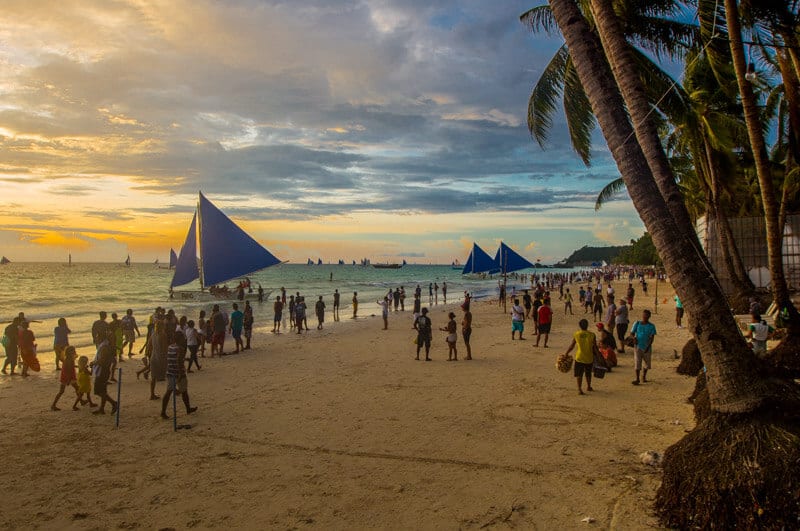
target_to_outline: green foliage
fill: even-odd
[[[585,246],[575,251],[565,260],[556,265],[559,267],[589,266],[593,263],[601,263],[604,261],[610,263],[622,252],[630,248],[630,246],[619,246],[597,247]]]
[[[631,265],[655,265],[659,266],[663,264],[653,243],[651,235],[645,231],[643,236],[636,240],[631,240],[632,245],[626,248],[613,259],[613,263]]]

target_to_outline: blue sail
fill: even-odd
[[[508,273],[535,267],[532,263],[517,253],[503,242],[502,241],[494,259],[497,268],[504,273]]]
[[[200,215],[200,241],[203,287],[219,284],[280,263],[277,258],[239,227],[200,193],[199,211]]]
[[[473,248],[462,271],[462,274],[486,273],[493,274],[499,271],[494,259],[475,243],[473,243]]]
[[[174,275],[170,287],[180,286],[199,279],[199,272],[197,263],[196,222],[197,214],[195,213],[191,222],[190,227],[185,240],[176,261]]]
[[[169,268],[173,268],[177,266],[178,258],[173,248],[170,249],[170,253]]]

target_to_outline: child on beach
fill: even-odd
[[[89,404],[89,407],[98,407],[92,400],[92,372],[89,368],[89,358],[82,356],[78,359],[78,389],[75,391],[78,396],[76,400],[82,405]],[[75,409],[75,405],[71,408]],[[87,397],[84,399],[84,394]]]
[[[449,349],[448,354],[448,361],[458,361],[456,344],[457,338],[457,325],[455,319],[456,315],[452,312],[448,313],[449,320],[446,326],[439,329],[448,333],[446,340]]]
[[[91,408],[98,406],[91,400],[91,372],[89,368],[88,356],[80,356],[78,359],[77,382],[77,387],[76,391],[77,395],[77,401],[82,405],[89,404]],[[74,405],[72,409],[76,409]],[[83,398],[85,394],[85,399]]]
[[[80,396],[78,392],[78,386],[76,380],[75,358],[76,354],[75,348],[71,346],[67,346],[64,350],[64,354],[63,363],[61,368],[60,381],[60,388],[50,409],[57,412],[61,410],[56,406],[60,398],[63,394],[67,386],[72,386],[75,390],[78,397],[73,405],[73,410],[78,410],[77,405],[80,400]]]

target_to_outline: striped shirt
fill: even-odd
[[[166,374],[169,376],[177,377],[183,374],[183,370],[179,361],[179,355],[180,347],[174,343],[168,346],[166,359],[167,363],[167,370]]]

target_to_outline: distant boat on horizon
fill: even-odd
[[[0,265],[6,265],[12,262],[5,256],[2,256],[2,258],[0,258]]]
[[[69,253],[68,258],[68,266],[71,267],[72,265],[72,260],[71,253]]]
[[[402,267],[407,264],[405,260],[401,263],[383,263],[371,264],[373,268],[382,269],[398,269]]]
[[[131,261],[130,255],[128,255],[124,263],[128,267],[130,267]]]

